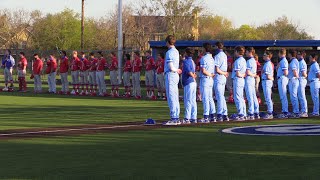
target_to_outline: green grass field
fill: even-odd
[[[320,124],[320,119],[271,121],[260,123],[247,123],[208,125],[204,125],[200,127],[184,127],[159,129],[144,131],[136,131],[104,133],[74,136],[0,140],[0,179],[136,179],[140,180],[159,179],[163,180],[170,179],[286,179],[320,179],[320,137],[316,136],[310,137],[262,137],[242,136],[222,134],[220,130],[225,128],[261,124],[278,124],[289,123]],[[22,94],[14,93],[0,93],[0,130],[67,126],[91,124],[103,124],[119,122],[137,121],[141,122],[150,117],[160,121],[168,118],[168,108],[166,102],[158,101],[89,98],[89,97],[72,97],[44,95],[46,94],[36,96],[31,93]],[[234,107],[229,105],[230,113],[235,112]],[[199,104],[199,119],[202,111],[201,104]],[[180,113],[183,117],[183,105]]]

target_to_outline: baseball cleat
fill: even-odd
[[[199,123],[203,123],[208,124],[210,123],[210,120],[208,119],[201,119]]]
[[[255,113],[254,116],[255,119],[260,119],[260,117],[259,113]]]
[[[280,113],[277,117],[277,118],[282,119],[287,119],[288,117],[288,115],[283,113],[281,115]]]
[[[2,89],[2,91],[7,92],[9,89],[6,87]]]
[[[177,124],[178,126],[177,121],[172,120],[168,121],[162,125],[169,126],[177,126]]]
[[[197,124],[199,122],[195,119],[193,119],[189,121],[193,124]]]
[[[182,124],[191,124],[191,121],[188,119],[184,119],[182,122]]]
[[[273,115],[271,114],[266,114],[263,118],[263,119],[268,120],[269,120],[273,119]]]
[[[308,118],[308,113],[301,113],[300,116],[300,118]]]
[[[230,120],[228,116],[229,115],[223,115],[223,121],[229,122]]]
[[[76,91],[74,90],[72,90],[70,94],[72,95],[76,95]]]
[[[313,113],[308,116],[312,117],[319,117],[319,114]]]

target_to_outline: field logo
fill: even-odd
[[[240,135],[244,135],[265,136],[316,136],[320,135],[320,125],[312,124],[284,124],[282,125],[270,125],[254,126],[240,127],[230,128],[222,130],[223,133],[233,134]]]

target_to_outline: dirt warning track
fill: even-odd
[[[46,137],[69,136],[101,133],[124,132],[128,131],[139,130],[150,130],[164,128],[188,127],[213,126],[221,124],[230,124],[241,123],[245,124],[255,122],[266,122],[271,120],[265,120],[259,119],[261,120],[245,121],[238,121],[220,122],[208,124],[203,124],[201,123],[188,125],[174,126],[166,126],[162,125],[163,121],[159,121],[156,125],[150,126],[146,126],[140,122],[133,122],[121,123],[111,124],[91,125],[73,126],[63,127],[41,128],[20,129],[12,130],[4,130],[0,131],[0,140],[13,139],[37,138]],[[287,119],[274,119],[271,121],[278,121],[285,120]]]

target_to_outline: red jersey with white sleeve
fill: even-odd
[[[60,59],[60,73],[67,73],[69,69],[69,66],[68,57],[64,56]]]
[[[43,67],[43,63],[41,59],[36,59],[33,64],[33,74],[36,75],[40,75]]]
[[[80,69],[82,71],[86,71],[90,68],[90,64],[92,64],[88,61],[89,60],[85,58],[81,58],[81,62]]]
[[[257,60],[256,59],[257,67],[257,75],[260,76],[261,76],[262,68],[262,67],[259,61]]]
[[[101,57],[103,58],[98,59],[97,66],[97,71],[104,71],[105,70],[107,66],[107,62],[105,58]]]
[[[234,62],[233,58],[230,56],[228,56],[227,59],[227,63],[228,67],[227,70],[228,72],[232,72],[233,67],[232,67]]]
[[[195,69],[197,72],[200,71],[200,61],[203,56],[204,55],[199,55],[199,56],[196,61],[195,64],[196,68],[195,66]]]
[[[146,71],[154,70],[156,65],[155,62],[154,58],[150,56],[151,57],[147,57],[145,64],[146,68]]]
[[[73,58],[71,65],[71,71],[76,71],[80,70],[81,62],[79,58],[78,57],[74,57],[76,58]]]
[[[19,61],[18,66],[19,71],[20,70],[24,70],[27,66],[27,59],[25,58],[23,58]]]
[[[160,60],[159,58],[157,62],[157,66],[156,73],[159,74],[160,74],[164,72],[164,59],[160,58]]]
[[[135,58],[137,59],[134,59],[133,63],[133,67],[132,71],[133,73],[138,72],[140,72],[142,67],[142,60],[139,58]]]
[[[118,61],[116,57],[114,57],[113,59],[112,57],[110,68],[109,66],[110,71],[113,71],[118,69]]]
[[[132,64],[130,60],[127,60],[125,63],[124,68],[124,72],[131,72],[132,68]]]

